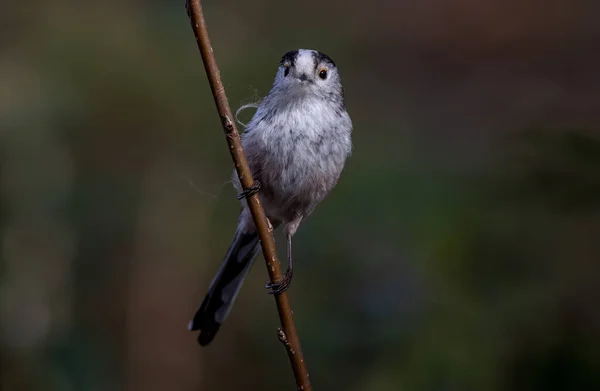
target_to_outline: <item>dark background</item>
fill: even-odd
[[[592,1],[453,0],[359,1],[204,1],[211,38],[233,110],[268,93],[281,55],[295,48],[313,48],[327,53],[337,62],[344,82],[348,110],[354,121],[354,152],[336,189],[302,226],[295,238],[296,271],[290,295],[315,390],[600,390],[600,70],[600,2]],[[295,386],[284,350],[276,338],[278,320],[272,298],[264,292],[267,272],[258,260],[227,322],[212,345],[201,349],[186,327],[222,259],[234,231],[239,205],[228,181],[232,167],[183,1],[1,2],[0,8],[0,390],[292,390]]]

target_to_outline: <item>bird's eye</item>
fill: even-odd
[[[319,77],[324,80],[327,78],[327,70],[326,68],[322,68],[319,72]]]
[[[284,64],[284,77],[288,76],[288,75],[290,71],[290,66],[286,64],[285,66]]]

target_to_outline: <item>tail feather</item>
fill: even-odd
[[[220,326],[228,315],[243,283],[251,267],[259,249],[259,240],[256,233],[245,233],[238,229],[229,250],[209,288],[208,292],[201,306],[188,326],[188,330],[201,330],[198,339],[200,345],[205,346],[212,341]]]

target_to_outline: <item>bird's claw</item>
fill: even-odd
[[[292,273],[288,270],[283,276],[282,280],[278,282],[274,283],[267,283],[265,287],[266,289],[270,289],[271,291],[267,293],[270,294],[280,294],[286,291],[288,288],[291,282],[292,278]]]
[[[261,187],[261,183],[257,180],[255,180],[253,185],[239,193],[237,197],[239,201],[240,200],[249,197],[255,194],[259,191]]]

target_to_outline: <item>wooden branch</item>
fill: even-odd
[[[254,181],[243,150],[239,134],[220,78],[220,74],[209,38],[200,0],[187,0],[186,7],[202,58],[217,109],[225,134],[234,165],[244,190],[248,189],[253,185]],[[287,293],[274,294],[281,325],[278,334],[279,340],[284,343],[296,380],[297,390],[308,391],[312,390],[307,369],[300,346],[300,342],[294,322],[291,308]],[[277,257],[272,230],[263,210],[258,194],[254,194],[246,199],[257,229],[271,283],[280,282],[283,278],[280,268],[280,263]]]

